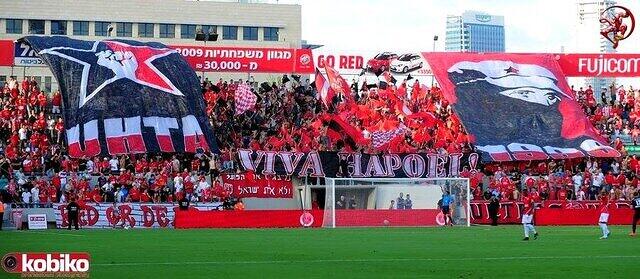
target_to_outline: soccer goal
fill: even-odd
[[[399,227],[436,226],[451,225],[470,226],[470,211],[469,207],[470,195],[469,178],[421,178],[411,179],[381,178],[326,178],[323,227],[366,227],[389,226]],[[448,202],[449,219],[447,218],[442,209],[446,212]]]

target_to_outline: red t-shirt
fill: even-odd
[[[616,180],[615,181],[615,177],[612,174],[608,173],[610,174],[605,175],[605,183],[609,185],[614,185]]]
[[[534,199],[528,196],[524,196],[523,199],[524,209],[523,214],[527,214],[528,215],[533,213]]]
[[[22,165],[24,173],[25,172],[32,172],[33,166],[34,165],[32,160],[25,160]]]
[[[567,198],[567,194],[566,190],[562,189],[557,192],[558,198],[558,200],[565,201]]]
[[[625,175],[621,173],[622,174],[620,174],[616,177],[616,181],[617,180],[615,185],[619,186],[624,185],[625,185],[626,181],[626,177]]]
[[[140,199],[140,192],[137,187],[133,187],[129,192],[129,195],[132,201],[139,201]]]
[[[610,203],[608,195],[605,195],[601,197],[599,205],[600,211],[602,213],[608,213],[608,208]]]
[[[52,100],[52,105],[55,106],[61,106],[61,100],[62,102],[61,95],[62,94],[57,93],[53,95]]]

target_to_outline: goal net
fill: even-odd
[[[438,226],[449,225],[470,226],[469,202],[470,196],[469,180],[465,178],[429,178],[407,179],[385,178],[326,178],[323,227],[366,227],[389,226],[399,227],[404,226]]]

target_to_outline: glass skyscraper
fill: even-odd
[[[504,17],[500,16],[490,15],[486,13],[474,11],[466,11],[460,16],[447,16],[445,43],[445,50],[459,52],[505,52]]]

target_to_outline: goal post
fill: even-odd
[[[373,227],[382,226],[405,227],[440,226],[451,223],[458,226],[470,226],[470,187],[468,178],[325,178],[325,195],[323,227],[333,228],[338,227]],[[448,200],[452,201],[449,207],[451,222],[446,222],[446,218],[441,209],[441,200],[445,195],[449,195]]]

